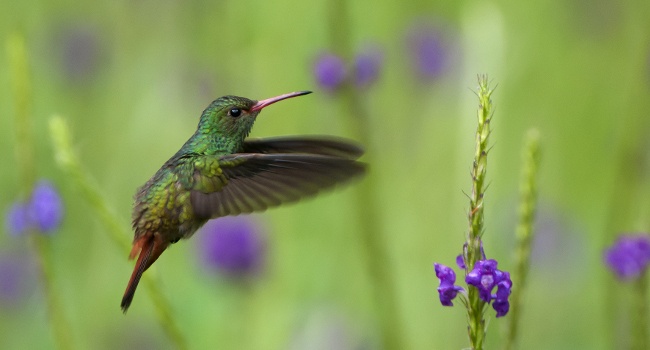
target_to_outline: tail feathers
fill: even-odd
[[[121,302],[121,307],[123,312],[126,313],[132,301],[139,282],[143,274],[157,259],[166,248],[168,244],[165,243],[160,235],[152,234],[145,234],[136,241],[128,258],[133,259],[139,252],[139,256]]]

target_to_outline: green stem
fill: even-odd
[[[177,349],[187,349],[187,343],[177,323],[172,315],[170,303],[161,291],[160,287],[152,277],[143,274],[143,281],[148,290],[149,296],[153,304],[160,324],[164,331]]]
[[[49,239],[38,232],[33,231],[30,235],[31,243],[36,253],[38,268],[39,266],[40,278],[42,283],[51,326],[52,327],[56,342],[59,349],[73,349],[72,333],[70,325],[64,314],[63,305],[60,297],[54,287],[54,276],[52,259],[49,259],[50,250],[49,245]]]
[[[131,244],[127,237],[131,234],[125,227],[101,194],[98,188],[94,185],[90,175],[83,170],[77,157],[73,151],[69,128],[63,118],[55,116],[50,119],[49,125],[57,162],[62,169],[68,174],[70,180],[81,193],[107,228],[106,232],[113,243],[128,255],[131,249]],[[150,274],[144,274],[142,279],[153,303],[158,317],[159,322],[169,338],[179,349],[187,348],[186,342],[176,322],[172,316],[171,307],[168,301],[164,296],[158,285]]]
[[[380,208],[376,188],[374,184],[375,178],[369,175],[357,188],[356,195],[356,204],[360,233],[365,251],[365,263],[373,288],[375,307],[378,311],[378,316],[383,346],[387,349],[402,349],[400,314],[397,301],[395,277],[392,270],[386,241],[381,233]],[[370,145],[372,141],[369,136],[368,113],[360,95],[355,88],[347,84],[342,92],[346,108],[346,120],[350,130],[354,132],[355,137],[364,145]],[[373,152],[368,152],[364,157],[364,161],[370,164],[376,164],[373,160]]]
[[[472,179],[472,190],[470,196],[470,211],[468,215],[469,225],[469,230],[466,243],[467,247],[465,252],[466,274],[473,270],[475,264],[482,259],[482,243],[481,239],[484,222],[484,199],[488,149],[488,141],[490,133],[490,123],[492,115],[492,106],[491,95],[493,90],[489,89],[487,75],[480,75],[478,79],[478,89],[479,107],[477,115],[478,123],[476,134],[476,149],[471,173]],[[485,336],[485,322],[483,318],[486,303],[480,299],[478,288],[468,285],[468,319],[469,323],[468,332],[471,348],[475,350],[482,349]]]
[[[383,347],[387,349],[402,349],[401,342],[401,329],[400,318],[395,289],[396,284],[390,264],[390,258],[386,248],[385,242],[382,238],[377,205],[378,201],[374,193],[372,183],[369,178],[357,189],[357,209],[363,243],[365,249],[366,267],[373,285],[374,303],[379,312],[379,321]]]
[[[646,274],[642,274],[634,283],[634,290],[633,292],[634,296],[632,317],[635,318],[632,327],[632,350],[642,350],[650,348],[650,344],[648,340],[648,330],[650,329],[650,325],[648,322],[648,313],[650,309],[648,305],[648,286]]]
[[[349,60],[351,52],[349,40],[350,36],[350,32],[349,27],[350,27],[348,9],[348,2],[344,0],[331,0],[327,2],[328,17],[327,15],[330,43],[331,47],[336,50],[336,53],[342,56],[344,60]]]
[[[16,138],[15,141],[15,154],[23,191],[27,194],[30,193],[35,182],[34,150],[32,132],[32,123],[30,110],[31,90],[27,54],[23,37],[18,34],[13,34],[8,39],[6,43],[6,48],[11,70],[11,81],[14,98]]]
[[[518,327],[522,301],[524,291],[527,284],[527,276],[530,265],[530,256],[532,243],[534,235],[533,227],[536,209],[537,195],[537,174],[540,160],[539,141],[539,132],[534,129],[528,132],[526,144],[524,151],[524,162],[521,179],[520,190],[519,223],[516,232],[517,242],[515,256],[515,263],[516,269],[512,279],[517,281],[517,286],[510,297],[510,319],[508,331],[507,341],[505,349],[514,349],[518,333]]]
[[[395,288],[396,284],[391,268],[387,245],[381,234],[379,202],[376,193],[372,177],[368,177],[358,187],[356,192],[357,212],[361,239],[366,250],[364,255],[366,267],[372,284],[374,306],[377,310],[382,344],[384,349],[400,349],[404,348],[401,338],[401,326]],[[328,21],[331,45],[335,52],[345,60],[351,59],[351,47],[349,39],[351,35],[348,8],[349,3],[344,0],[329,0],[328,5]],[[339,92],[347,112],[343,114],[344,121],[355,136],[362,144],[367,145],[371,143],[368,131],[368,113],[362,101],[362,97],[348,79],[348,84],[345,84]],[[363,159],[368,163],[372,164],[372,154],[366,154]]]
[[[365,251],[366,265],[370,278],[373,284],[374,300],[376,307],[379,311],[379,318],[382,340],[385,349],[402,349],[400,317],[395,288],[396,284],[390,262],[390,258],[387,247],[387,243],[383,238],[380,222],[380,201],[377,197],[373,177],[369,176],[357,187],[356,196],[358,221],[360,225],[360,232],[366,252]],[[356,138],[363,144],[368,146],[371,142],[368,132],[367,111],[361,102],[361,98],[354,88],[347,86],[348,93],[344,96],[347,109],[346,117],[349,118]],[[372,160],[373,155],[370,151],[363,160],[370,164],[375,164]]]
[[[14,98],[16,132],[15,149],[19,175],[23,192],[28,195],[32,191],[36,176],[34,149],[32,133],[32,123],[30,110],[31,96],[31,91],[27,53],[23,37],[18,34],[13,34],[7,39],[6,48],[11,69]],[[48,259],[50,252],[49,239],[32,230],[29,235],[36,258],[48,312],[49,322],[52,329],[57,347],[61,349],[72,349],[73,345],[71,327],[64,314],[63,305],[54,285],[53,261]]]

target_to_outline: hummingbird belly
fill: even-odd
[[[140,189],[136,196],[136,202],[133,213],[133,226],[136,232],[135,239],[144,234],[149,233],[162,236],[163,240],[169,242],[175,242],[182,238],[188,237],[204,223],[196,223],[189,202],[190,192],[183,187],[174,173],[169,172],[165,174],[157,174]]]

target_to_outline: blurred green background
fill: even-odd
[[[128,227],[134,190],[146,181],[193,133],[201,111],[217,96],[231,94],[260,99],[296,90],[314,90],[314,94],[277,104],[264,111],[252,131],[255,137],[302,134],[329,134],[359,139],[362,134],[371,171],[365,179],[376,199],[377,237],[387,249],[386,265],[391,270],[404,349],[459,349],[467,346],[466,321],[461,302],[449,309],[439,305],[433,261],[452,266],[466,234],[470,167],[474,150],[476,73],[487,73],[498,87],[493,96],[496,106],[488,171],[485,244],[488,256],[499,260],[502,269],[511,270],[523,136],[529,127],[538,127],[543,138],[538,229],[520,336],[521,349],[617,349],[617,337],[626,332],[624,294],[602,265],[601,252],[619,231],[648,231],[648,164],[649,103],[650,3],[646,1],[383,1],[163,1],[141,0],[101,2],[55,1],[4,1],[0,3],[0,39],[19,32],[27,44],[32,90],[31,110],[39,178],[49,178],[61,192],[66,209],[62,227],[48,239],[55,284],[77,348],[173,348],[160,326],[143,285],[126,317],[118,305],[133,265],[102,231],[106,230],[75,187],[55,164],[46,122],[55,113],[68,118],[83,165]],[[205,272],[197,257],[197,238],[174,245],[148,272],[158,280],[190,349],[379,349],[379,323],[372,305],[373,287],[365,261],[354,197],[363,182],[343,189],[256,216],[267,236],[267,264],[260,278],[244,285]],[[35,270],[24,277],[32,281],[20,302],[0,308],[0,349],[55,348]],[[362,91],[329,93],[320,88],[313,77],[314,60],[324,51],[335,51],[349,61],[366,44],[381,48],[384,62],[377,82]],[[0,56],[0,155],[0,207],[4,212],[21,195],[14,151],[15,110],[9,61],[6,54]],[[406,36],[422,22],[437,29],[447,44],[445,67],[437,77],[423,80],[415,73]],[[25,238],[0,235],[0,255],[28,258],[31,250]],[[487,342],[490,349],[500,349],[507,319],[495,319],[490,309]],[[352,129],[350,95],[368,115],[363,121],[364,134]]]

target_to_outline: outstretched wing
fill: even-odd
[[[319,154],[253,153],[238,153],[218,158],[218,169],[213,162],[207,161],[195,169],[190,199],[195,217],[206,219],[259,211],[310,196],[365,173],[365,164],[352,159]],[[268,143],[258,143],[258,148],[272,149]],[[279,145],[288,145],[283,140]]]
[[[241,153],[282,154],[292,154],[296,153],[320,155],[352,159],[357,159],[364,153],[361,147],[347,140],[328,136],[302,136],[298,137],[283,137],[259,139],[248,139],[244,142]]]

